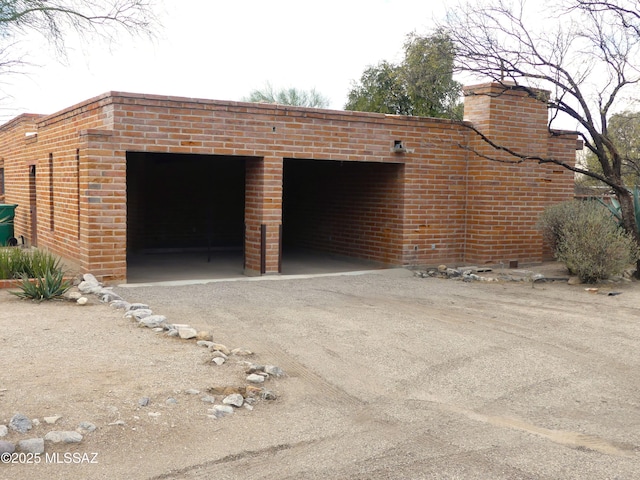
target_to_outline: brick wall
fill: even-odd
[[[535,228],[536,216],[544,205],[572,197],[573,175],[549,165],[509,165],[487,161],[460,146],[488,152],[485,145],[465,127],[452,121],[356,112],[348,112],[110,92],[48,117],[21,116],[0,128],[0,157],[5,162],[6,201],[18,203],[16,231],[31,239],[29,167],[36,165],[37,245],[47,247],[106,280],[126,278],[126,251],[147,244],[140,226],[142,191],[132,187],[141,174],[130,160],[141,154],[185,154],[185,169],[191,155],[244,163],[244,243],[246,272],[252,274],[279,272],[281,240],[292,239],[301,245],[353,255],[395,265],[422,265],[452,262],[540,261],[544,254],[541,236]],[[498,140],[524,151],[548,153],[573,161],[576,135],[552,136],[547,133],[545,105],[512,92],[497,96],[469,95],[466,100],[466,118]],[[297,184],[306,182],[314,198],[295,203]],[[169,173],[154,172],[158,183],[175,181]],[[394,154],[392,147],[400,139],[408,151]],[[471,88],[467,93],[491,93],[488,86]],[[306,215],[311,215],[317,224],[305,224]],[[294,183],[287,184],[286,172],[291,173]],[[127,167],[131,176],[127,193]],[[188,196],[179,189],[173,195]],[[38,132],[26,139],[27,131]],[[170,202],[181,202],[170,194]]]
[[[468,147],[482,154],[499,159],[504,163],[493,161],[478,155],[469,154],[467,180],[467,223],[465,258],[472,263],[494,264],[516,260],[525,263],[540,261],[545,255],[539,229],[535,226],[539,215],[546,205],[573,198],[573,173],[561,167],[532,161],[520,162],[504,152],[497,151],[473,133],[468,139]],[[496,85],[483,85],[465,88],[465,117],[494,142],[524,155],[548,157],[550,153],[570,163],[575,161],[575,134],[552,136],[547,131],[547,111],[545,103],[532,100],[523,92],[515,90],[506,90]]]

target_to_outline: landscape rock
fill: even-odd
[[[226,416],[232,415],[234,413],[234,409],[232,406],[226,405],[215,405],[212,409],[208,410],[217,418],[220,418]]]
[[[262,383],[265,381],[265,377],[261,375],[257,374],[254,373],[247,376],[246,380],[251,383]]]
[[[32,422],[26,415],[18,413],[14,415],[11,419],[9,424],[9,428],[19,433],[25,433],[32,428]]]
[[[285,373],[280,367],[271,365],[266,365],[264,368],[264,372],[270,375],[271,376],[278,378],[285,376]]]
[[[172,329],[168,330],[166,335],[170,337],[178,337],[179,335],[179,333],[177,329]]]
[[[77,287],[80,292],[84,294],[94,294],[98,293],[103,289],[99,282],[95,281],[91,281],[83,280]]]
[[[77,287],[80,292],[85,293],[93,293],[93,291],[97,291],[101,289],[101,285],[99,281],[91,274],[83,274],[83,280],[79,283]]]
[[[15,451],[15,446],[13,443],[6,441],[0,441],[0,454],[7,453],[14,453]]]
[[[196,337],[197,336],[197,332],[194,328],[190,327],[182,327],[178,329],[178,331],[179,337],[183,339],[191,339]]]
[[[216,350],[212,352],[212,358],[222,358],[225,360],[229,359],[228,358],[228,356],[222,352],[217,350]]]
[[[51,425],[56,423],[58,420],[62,418],[62,416],[60,415],[57,415],[53,416],[43,417],[44,422]]]
[[[185,390],[185,393],[191,395],[196,395],[201,393],[200,390],[194,389],[189,389]]]
[[[198,331],[196,335],[196,339],[200,341],[207,341],[212,342],[213,338],[212,334],[208,331]]]
[[[7,435],[8,433],[8,429],[6,425],[0,425],[0,437],[3,437]]]
[[[43,454],[45,450],[43,438],[32,438],[18,441],[18,450],[25,453]]]
[[[93,423],[85,421],[84,421],[79,424],[79,425],[77,429],[78,433],[83,434],[91,433],[95,431],[97,428]]]
[[[146,317],[139,320],[139,325],[149,328],[158,328],[162,326],[167,320],[165,316],[161,315],[153,315]]]
[[[44,438],[45,441],[53,443],[61,443],[65,444],[80,443],[83,438],[81,434],[75,431],[51,431],[46,434]]]
[[[144,407],[148,406],[150,402],[150,398],[148,397],[141,397],[143,398],[139,399],[138,404],[140,407]]]
[[[214,346],[214,342],[210,341],[202,340],[198,340],[196,343],[196,345],[201,347],[210,348],[213,344]]]
[[[72,301],[75,301],[82,297],[82,295],[80,292],[76,291],[71,291],[66,294],[66,298]]]
[[[242,348],[236,348],[231,351],[232,356],[233,355],[240,356],[249,356],[253,355],[253,352],[249,350]]]
[[[81,297],[76,300],[76,302],[77,304],[82,305],[86,305],[88,302],[88,298],[86,297]]]
[[[215,397],[208,395],[206,395],[202,397],[201,400],[202,401],[206,403],[215,403]]]
[[[166,399],[165,402],[168,405],[173,405],[178,403],[177,399],[173,398],[174,397],[170,397]]]
[[[226,361],[224,358],[220,357],[215,357],[212,359],[212,363],[214,363],[219,366],[223,365]]]
[[[130,318],[138,320],[152,315],[153,314],[152,310],[147,308],[148,309],[136,309],[127,311],[123,316],[125,318]]]
[[[265,367],[264,365],[254,364],[249,363],[246,369],[245,368],[245,373],[250,374],[259,372],[263,372],[265,371]]]
[[[149,411],[148,416],[153,418],[157,418],[161,416],[161,413],[159,412],[150,412]]]
[[[123,309],[127,310],[130,305],[130,303],[123,300],[115,300],[110,303],[110,307],[117,309]]]
[[[231,352],[225,345],[217,343],[213,343],[209,348],[211,351],[218,351],[224,353],[225,355],[229,355],[232,353]]]
[[[100,300],[104,303],[109,303],[118,300],[118,301],[122,301],[123,300],[121,296],[109,290],[103,289],[103,291],[99,294]]]
[[[97,279],[93,274],[89,273],[86,273],[82,275],[83,281],[94,284],[99,285],[101,285],[100,284]]]
[[[127,307],[127,311],[142,309],[149,309],[149,305],[141,303],[132,303]]]
[[[264,400],[272,401],[277,399],[277,398],[276,394],[268,390],[263,390],[260,395],[260,398]]]
[[[227,405],[231,405],[239,408],[243,405],[244,401],[244,397],[242,395],[238,394],[233,394],[228,396],[223,399],[223,403]]]

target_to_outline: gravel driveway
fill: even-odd
[[[281,366],[289,376],[277,382],[278,400],[244,415],[209,421],[197,416],[176,435],[148,429],[145,434],[157,436],[151,447],[142,437],[130,437],[125,448],[104,446],[100,465],[84,470],[83,478],[112,478],[209,479],[635,479],[640,473],[640,291],[637,282],[604,286],[596,293],[564,283],[489,283],[419,278],[404,270],[388,270],[369,274],[297,279],[268,279],[173,287],[117,288],[128,300],[147,303],[171,321],[205,326],[224,344],[241,345],[258,353],[257,361]]]
[[[295,280],[225,283],[169,289],[135,289],[130,293],[171,316],[206,318],[213,329],[260,353],[285,369],[291,376],[283,386],[284,398],[273,417],[249,426],[250,435],[222,457],[212,452],[211,459],[162,478],[475,478],[479,479],[596,478],[637,478],[640,471],[638,454],[640,443],[640,292],[636,285],[610,286],[622,295],[590,294],[580,285],[515,283],[500,284],[415,278],[404,269],[360,276],[345,276]]]

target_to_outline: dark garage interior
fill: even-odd
[[[400,255],[399,239],[403,207],[402,196],[402,184],[403,164],[285,159],[283,185],[283,233],[284,261],[289,252],[307,249],[376,262],[382,264],[394,263]]]
[[[220,258],[235,264],[234,270],[242,274],[242,255],[244,235],[245,158],[209,155],[127,152],[127,257],[129,282],[137,276],[136,266],[152,264],[159,269],[175,261],[178,253],[185,268],[191,264],[200,265],[205,276],[218,267]]]
[[[245,188],[245,157],[137,152],[127,152],[127,282],[166,281],[190,277],[196,279],[243,275],[243,265]],[[400,218],[402,211],[402,164],[393,164],[285,159],[283,178],[283,274],[322,272],[365,269],[392,263],[400,242],[394,240],[400,233]]]

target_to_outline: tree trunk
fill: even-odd
[[[636,224],[636,219],[635,214],[634,203],[632,193],[625,189],[622,191],[618,191],[616,195],[621,207],[621,211],[622,225],[625,231],[632,236],[636,244],[640,249],[640,233]],[[640,279],[640,258],[636,262],[636,270],[633,276],[637,279]]]

